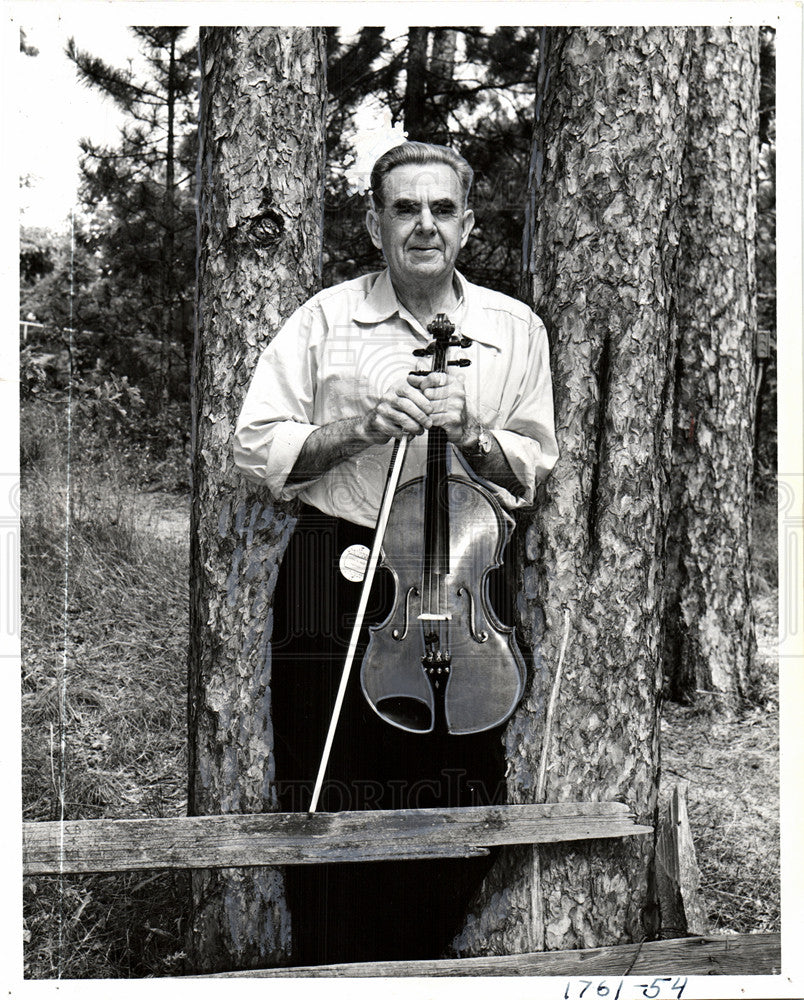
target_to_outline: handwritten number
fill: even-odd
[[[683,993],[688,981],[686,977],[679,977],[672,983],[671,990],[676,992],[678,1000],[681,1000]]]
[[[643,988],[643,995],[650,1000],[655,1000],[655,998],[659,997],[661,990],[661,983],[671,981],[671,977],[656,977],[650,985]]]
[[[688,982],[687,977],[677,977],[674,981],[669,977],[655,977],[651,983],[641,983],[636,986],[647,1000],[658,1000],[663,994],[663,983],[671,983],[670,992],[674,993],[676,1000],[681,1000]],[[602,998],[607,998],[611,996],[611,989],[606,980],[601,980],[597,984],[592,980],[580,979],[576,981],[580,991],[577,994],[577,1000],[582,1000],[591,986],[595,986],[595,996]],[[574,995],[572,982],[567,982],[563,996],[563,1000],[571,1000]],[[620,978],[613,1000],[619,1000],[624,984],[624,980]]]

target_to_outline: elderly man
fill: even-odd
[[[235,437],[235,459],[245,475],[265,483],[276,499],[300,498],[303,507],[277,583],[272,640],[274,655],[272,686],[277,784],[283,809],[303,809],[308,804],[361,585],[339,569],[341,552],[356,544],[371,545],[394,439],[410,438],[402,480],[424,474],[427,430],[442,427],[453,451],[452,474],[478,477],[507,510],[531,504],[536,484],[547,475],[557,459],[546,335],[542,323],[523,303],[468,282],[454,268],[475,222],[466,200],[473,173],[464,159],[445,147],[410,142],[390,149],[373,167],[367,226],[372,242],[384,255],[387,268],[321,291],[295,313],[263,353],[242,410]],[[391,727],[370,710],[354,682],[345,704],[322,797],[322,807],[329,810],[479,804],[499,799],[503,776],[499,732],[449,738],[440,732],[414,734]],[[384,865],[346,866],[310,875],[289,873],[296,914],[311,921],[300,961],[342,960],[436,953],[448,937],[458,910],[431,904],[427,891],[443,897],[438,878],[416,872],[428,863],[407,863],[385,881]],[[472,344],[462,352],[472,364],[443,374],[413,375],[413,351],[430,343],[427,325],[442,312]],[[370,620],[380,621],[389,598],[387,574],[380,574],[371,597]],[[466,900],[455,890],[471,867],[465,860],[448,871],[450,897],[459,906]],[[363,921],[351,927],[344,914],[361,878]],[[420,940],[389,930],[412,921],[421,928]],[[327,924],[325,910],[339,911]]]

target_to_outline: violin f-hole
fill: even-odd
[[[489,633],[484,630],[478,630],[475,615],[475,605],[473,593],[462,586],[456,591],[459,597],[466,595],[468,599],[469,605],[470,634],[475,641],[479,643],[485,643],[489,637]]]
[[[392,638],[397,641],[403,641],[406,637],[409,631],[410,615],[410,601],[412,596],[419,596],[419,589],[415,585],[408,588],[405,598],[404,629],[400,631],[397,627],[392,630]]]

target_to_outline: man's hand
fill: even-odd
[[[373,445],[386,443],[389,439],[420,435],[432,426],[431,412],[434,405],[409,377],[394,386],[378,404],[364,416],[344,419],[318,427],[306,438],[288,478],[290,484],[299,483],[318,478],[339,463]]]
[[[467,409],[465,384],[463,375],[435,372],[422,376],[409,376],[409,382],[420,390],[431,405],[431,417],[432,425],[442,427],[446,433],[447,439],[460,448],[470,448],[475,444],[478,436],[478,423],[470,417]]]
[[[435,405],[420,386],[421,377],[408,376],[406,380],[399,383],[363,418],[363,428],[369,443],[382,444],[392,438],[400,439],[407,436],[418,436],[433,425],[432,413]]]
[[[484,479],[503,487],[518,496],[522,491],[522,485],[515,476],[496,438],[490,436],[488,453],[482,454],[476,453],[482,429],[478,420],[471,415],[467,408],[464,377],[460,374],[431,373],[425,376],[409,376],[409,381],[419,389],[432,404],[431,417],[432,425],[444,428],[448,440],[455,445],[473,470]]]

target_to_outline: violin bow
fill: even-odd
[[[393,501],[400,477],[409,439],[405,438],[396,440],[390,463],[376,525],[375,533],[366,568],[360,599],[334,707],[327,735],[308,813],[315,813],[329,760],[330,754],[352,667],[374,577]]]

